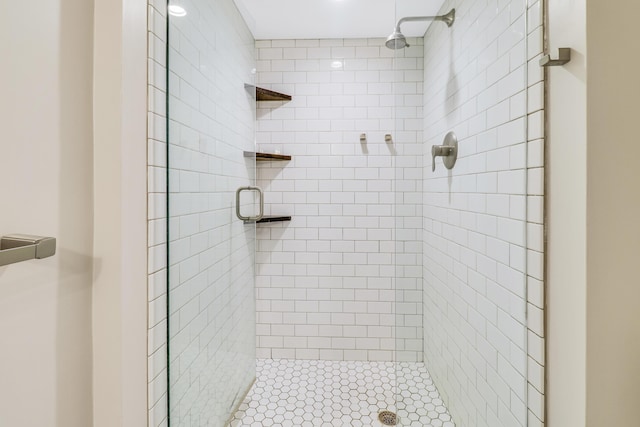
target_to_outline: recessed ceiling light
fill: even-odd
[[[338,69],[343,67],[343,62],[341,61],[334,61],[331,63],[331,67],[335,69]]]
[[[169,5],[168,8],[168,13],[173,16],[179,17],[183,17],[187,14],[186,10],[182,7],[178,5]]]

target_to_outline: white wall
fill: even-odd
[[[14,3],[0,15],[0,54],[3,58],[0,73],[0,114],[2,126],[2,139],[0,143],[0,196],[2,200],[0,215],[0,234],[24,233],[56,237],[58,247],[55,257],[0,267],[0,334],[1,338],[0,373],[0,426],[45,426],[84,427],[92,425],[92,368],[91,317],[93,192],[92,187],[92,105],[93,3],[81,0],[39,1]]]
[[[548,51],[556,55],[558,47],[570,47],[572,51],[572,61],[562,67],[553,67],[548,70],[548,97],[547,192],[546,196],[548,233],[547,250],[547,324],[548,328],[547,375],[547,406],[548,422],[551,427],[586,426],[586,402],[586,273],[587,167],[586,98],[587,78],[586,1],[560,3],[550,1],[548,7]]]
[[[640,157],[640,148],[637,124],[639,113],[640,84],[637,71],[640,67],[640,58],[635,54],[629,55],[629,45],[640,39],[637,19],[640,15],[640,3],[616,0],[604,2],[589,0],[587,6],[588,83],[587,88],[587,257],[587,373],[586,418],[588,427],[607,425],[629,427],[638,425],[640,417],[638,401],[640,382],[640,317],[638,309],[640,298],[640,278],[638,272],[638,261],[640,257],[640,190],[640,169],[637,162]]]
[[[640,11],[640,6],[626,2],[579,1],[568,4],[549,4],[549,48],[572,47],[571,63],[549,72],[549,175],[548,236],[549,258],[548,328],[549,332],[548,421],[550,426],[597,426],[606,425],[635,426],[638,422],[637,390],[640,376],[638,371],[640,318],[637,314],[638,287],[637,262],[640,252],[637,219],[640,214],[640,201],[634,184],[640,180],[635,160],[638,155],[636,120],[639,111],[635,100],[640,96],[640,88],[635,71],[639,65],[637,56],[627,54],[628,44],[639,36],[635,19]]]
[[[293,157],[290,162],[261,162],[258,166],[258,184],[265,190],[266,214],[293,216],[290,222],[258,225],[257,294],[259,357],[337,360],[393,360],[395,351],[396,360],[422,361],[421,300],[421,200],[422,78],[422,39],[408,40],[412,47],[398,52],[394,63],[394,51],[385,48],[383,39],[325,39],[321,40],[258,40],[258,85],[293,95],[290,102],[263,102],[259,104],[257,138],[259,151],[268,152],[278,150]],[[360,144],[360,133],[367,134],[367,143]],[[385,143],[385,134],[392,134],[393,143]]]
[[[457,426],[540,426],[544,416],[543,395],[543,229],[542,201],[543,187],[543,95],[542,76],[537,63],[542,48],[541,13],[540,2],[532,2],[528,10],[525,1],[487,2],[457,0],[444,2],[441,12],[456,7],[456,22],[450,29],[442,25],[432,25],[425,36],[424,150],[424,338],[425,362]],[[441,159],[436,159],[436,172],[431,171],[431,146],[441,144],[448,131],[456,132],[459,142],[458,162],[451,171],[445,169]]]
[[[146,295],[146,210],[146,29],[147,23],[146,2],[139,0],[96,0],[94,19],[94,74],[93,109],[94,137],[93,176],[94,238],[93,247],[94,263],[92,312],[93,328],[93,346],[94,426],[140,426],[146,421],[146,372],[147,368],[146,347],[147,300]]]

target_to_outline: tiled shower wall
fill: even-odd
[[[165,264],[166,242],[164,225],[166,216],[165,204],[165,186],[158,177],[158,168],[166,167],[165,109],[164,109],[164,97],[166,92],[165,67],[166,14],[166,0],[149,0],[149,171],[150,171],[150,179],[149,179],[149,426],[167,425],[167,382],[166,381],[166,265]],[[538,1],[529,2],[529,47],[526,59],[528,59],[529,76],[528,80],[528,97],[527,122],[529,131],[528,164],[529,167],[526,223],[527,222],[528,271],[528,407],[529,407],[529,426],[537,426],[542,424],[544,391],[543,374],[544,359],[544,345],[543,346],[542,307],[543,307],[542,266],[542,187],[543,165],[543,140],[542,139],[543,112],[542,113],[543,73],[536,63],[542,49],[541,7]],[[486,376],[484,378],[481,373],[495,373],[495,369],[499,362],[503,368],[506,360],[498,359],[497,353],[484,360],[471,350],[465,353],[466,360],[461,354],[473,347],[466,346],[477,337],[484,338],[482,334],[473,335],[470,328],[461,321],[455,325],[450,341],[447,343],[444,341],[445,335],[438,336],[425,334],[428,337],[424,343],[432,375],[435,376],[440,392],[446,395],[446,402],[455,408],[453,411],[456,417],[456,412],[460,411],[461,416],[469,423],[467,425],[474,425],[472,420],[477,420],[477,425],[486,425],[480,414],[496,415],[499,407],[504,412],[516,408],[514,416],[521,420],[524,409],[517,409],[521,401],[522,380],[514,376],[518,385],[517,390],[510,390],[508,386],[495,382],[486,387]],[[457,40],[456,48],[457,56],[452,63],[455,67],[459,87],[462,89],[458,95],[463,95],[470,86],[466,89],[459,83],[472,79],[476,84],[484,85],[484,89],[491,91],[491,86],[495,86],[506,77],[506,75],[496,81],[489,87],[486,78],[489,72],[489,65],[485,64],[481,57],[488,58],[486,54],[496,47],[497,37],[507,37],[501,34],[496,35],[495,28],[489,31],[489,26],[495,25],[490,17],[498,11],[498,14],[505,16],[505,8],[511,5],[505,1],[458,2],[455,5],[459,9],[459,23],[467,22],[466,26],[477,26],[482,23],[482,28],[492,34],[493,40],[489,40],[484,35],[471,32],[474,30],[468,29],[463,31],[463,28],[454,27],[452,33],[454,40]],[[320,336],[320,324],[318,324],[318,341],[324,338],[324,345],[309,349],[307,340],[307,347],[301,346],[284,347],[285,338],[296,339],[295,322],[299,320],[291,316],[290,321],[294,322],[293,335],[290,333],[291,327],[283,322],[278,321],[281,318],[277,315],[272,319],[263,319],[259,326],[263,337],[265,328],[280,325],[284,330],[289,331],[280,335],[282,346],[264,346],[260,351],[262,357],[303,357],[320,356],[329,358],[387,358],[393,346],[385,330],[380,329],[386,337],[373,337],[369,342],[380,346],[381,350],[368,350],[357,352],[356,349],[341,349],[340,347],[334,352],[331,346],[336,331],[344,332],[344,327],[356,325],[325,325],[331,333],[326,337]],[[476,212],[467,204],[466,209],[452,208],[446,212],[451,215],[451,223],[448,224],[439,217],[441,225],[438,225],[438,219],[428,218],[428,211],[425,211],[425,241],[429,243],[425,245],[425,259],[428,259],[429,251],[434,250],[433,238],[439,239],[443,236],[436,235],[437,227],[452,229],[462,232],[456,235],[459,237],[465,233],[469,236],[475,236],[472,231],[456,228],[456,218],[459,215],[461,224],[464,218],[468,218],[467,214],[478,214],[488,218],[494,218],[497,221],[501,218],[509,219],[511,206],[509,206],[509,215],[503,205],[503,214],[489,210],[489,197],[485,198],[485,206]],[[384,293],[385,289],[354,288],[354,298],[358,289],[361,291],[358,297],[366,301],[366,305],[361,304],[360,310],[371,310],[371,313],[354,311],[353,316],[362,315],[358,320],[367,319],[366,314],[371,314],[371,317],[377,321],[379,319],[380,325],[375,324],[370,326],[391,326],[394,322],[386,313],[380,314],[380,309],[389,310],[380,305],[375,309],[377,303],[395,299],[395,294]],[[430,198],[438,199],[440,191],[429,187],[429,180],[432,179],[429,156],[427,155],[423,164],[422,159],[414,160],[410,156],[404,156],[402,161],[407,163],[407,176],[425,176],[425,204],[427,209],[437,208],[438,215],[442,215],[445,209],[449,209],[440,197],[439,202],[435,203]],[[416,307],[414,310],[410,304],[408,310],[409,314],[401,315],[401,323],[409,327],[402,333],[409,337],[403,340],[402,345],[411,350],[404,355],[408,359],[421,357],[422,332],[419,330],[422,327],[421,313],[422,307]],[[433,274],[425,270],[425,298],[424,305],[426,310],[436,309],[433,316],[426,313],[426,326],[437,331],[443,324],[446,314],[455,309],[444,299],[438,299],[442,296],[434,293],[433,285],[429,285],[429,277]],[[384,155],[389,152],[389,147],[383,142],[386,129],[380,129],[374,136],[370,128],[362,126],[350,132],[352,134],[349,145],[358,153],[358,150],[365,148],[359,145],[359,133],[368,129],[369,154]],[[284,248],[284,240],[280,246],[278,233],[286,233],[289,228],[283,225],[260,226],[259,255],[264,265],[266,253],[270,244],[276,249],[280,247]],[[425,46],[425,58],[430,67],[438,65],[440,59],[431,59],[432,49],[445,49],[443,56],[448,50],[446,47],[449,42],[445,28],[438,30],[438,26],[433,26],[427,37],[427,45]],[[443,76],[425,75],[430,83],[424,95],[429,95],[424,103],[432,108],[425,110],[427,120],[433,119],[437,113],[430,110],[441,107],[446,95],[436,93],[438,88],[431,85],[437,80],[441,84],[448,84],[446,80],[439,80]],[[258,166],[265,169],[260,172],[261,185],[266,186],[272,175],[281,178],[287,175],[286,171],[292,163],[285,165],[271,164]],[[287,153],[286,143],[291,143],[291,140],[283,140],[275,136],[273,139],[263,139],[266,135],[278,136],[281,131],[263,132],[259,140],[264,150],[278,149]],[[416,197],[417,202],[407,203],[410,206],[406,212],[409,213],[413,206],[422,223],[421,203],[422,203],[422,193],[414,196],[414,191],[422,192],[420,177],[414,187],[414,179],[408,181],[404,189],[409,190],[408,195],[410,199]],[[447,127],[435,119],[436,126],[443,125],[436,130],[428,130],[424,138],[428,143],[418,149],[418,157],[423,153],[428,154],[428,150],[433,143],[439,143]],[[422,278],[422,272],[419,272],[416,276],[412,272],[406,283],[407,292],[418,292],[419,294],[405,297],[407,301],[419,301],[422,306],[422,282],[420,279],[414,284],[412,278]],[[272,310],[277,310],[278,307],[289,307],[280,311],[282,320],[292,305],[284,297],[282,299],[260,298],[259,310],[265,314],[265,305],[276,301],[276,304],[271,306]],[[319,292],[324,291],[325,296],[317,299],[318,311],[311,311],[304,314],[305,317],[311,314],[311,318],[317,314],[318,317],[324,316],[326,321],[327,315],[320,311],[320,302],[332,303],[331,290],[333,285],[324,289],[317,288]],[[407,239],[403,245],[403,253],[417,253],[421,257],[422,237]],[[290,213],[294,215],[294,221],[303,214],[303,211],[292,211],[284,208],[284,203],[279,203],[277,199],[272,199],[276,192],[272,193],[269,202],[274,213]],[[462,46],[469,46],[470,40],[476,38],[476,45],[473,48],[476,49],[477,43],[484,44],[485,50],[474,59],[464,55]],[[448,98],[447,108],[448,114],[441,116],[440,121],[455,114],[456,108],[453,108],[451,102],[457,102],[458,112],[471,107],[471,104],[461,103],[460,98],[455,97]],[[454,289],[461,290],[456,279],[456,275],[463,271],[460,264],[448,264],[449,269],[445,272],[447,277],[451,278]],[[413,107],[421,109],[423,100],[421,95],[415,100],[411,94],[401,95],[411,115]],[[281,88],[285,92],[291,92],[294,95],[294,103],[298,97],[293,91],[294,83],[283,82],[264,83],[263,86],[271,86],[275,88]],[[367,97],[373,99],[380,96],[377,107],[389,107],[388,94],[360,94],[360,101]],[[484,318],[486,337],[489,337],[489,331],[498,329],[497,322],[498,310],[495,317],[491,315]],[[331,81],[317,82],[317,92],[323,92],[322,95],[328,95],[333,103],[334,94],[324,92],[335,87]],[[505,354],[511,354],[511,348],[514,354],[522,352],[522,348],[503,340],[500,348]],[[498,250],[490,248],[486,244],[477,248],[479,256],[489,259],[489,263],[492,263],[490,255],[493,255]],[[318,144],[311,140],[304,143],[305,150],[326,150],[327,148],[319,148],[321,143],[327,144],[318,138]],[[475,138],[470,138],[460,130],[478,121],[472,121],[469,117],[465,117],[466,124],[460,122],[459,136],[466,135],[467,143]],[[422,75],[423,61],[417,61],[415,67],[406,64],[407,71],[419,70]],[[415,132],[415,141],[423,141],[419,133],[423,130],[421,123],[418,129],[405,130],[410,133]],[[352,302],[350,299],[339,299],[341,297],[334,291],[337,303],[334,305],[334,310],[341,301],[342,304]],[[332,47],[332,46],[320,46],[320,43],[328,43],[327,41],[318,41],[318,46],[304,46],[304,42],[315,43],[314,41],[294,41],[302,44],[299,47]],[[393,131],[394,141],[398,144],[399,134],[394,130],[395,124],[384,125]],[[387,274],[387,277],[395,276],[396,273],[386,273],[389,264],[382,263],[381,274]],[[326,237],[326,232],[334,227],[318,228],[318,237]],[[294,289],[290,283],[283,288],[282,295],[293,295],[288,292]],[[370,47],[369,43],[377,43],[377,46],[382,44],[382,40],[361,42],[361,47]],[[421,259],[416,264],[411,260],[408,262],[408,270],[423,264]],[[467,404],[472,401],[471,410],[460,409],[464,398]],[[261,288],[270,288],[270,280],[267,287],[264,278],[259,278]],[[516,375],[522,376],[522,363],[517,363]],[[464,266],[464,271],[468,272],[467,277],[475,277],[469,266]],[[297,272],[295,277],[308,277],[308,266],[316,264],[307,264],[304,276]],[[461,200],[459,196],[464,196],[465,191],[453,193],[455,200]],[[438,164],[437,178],[442,179],[442,164]],[[375,169],[379,172],[386,171],[389,165],[386,164]],[[454,251],[459,247],[456,241],[449,242],[451,248]],[[315,337],[307,334],[304,328],[297,330],[302,336]],[[395,229],[397,227],[385,221],[381,222],[386,225],[386,228]],[[471,11],[465,10],[465,3],[473,3]],[[449,365],[445,359],[448,358],[454,359],[456,356],[461,356]],[[292,137],[298,130],[287,129],[289,136]],[[383,200],[388,201],[388,190],[380,193],[384,196]],[[421,225],[413,229],[416,230],[415,236],[420,236]],[[447,259],[448,253],[439,252],[442,257],[437,260]],[[368,341],[356,337],[356,343],[363,344]],[[290,281],[289,275],[273,275]],[[411,249],[411,246],[418,240],[420,248]],[[334,167],[321,164],[319,159],[317,168]],[[497,69],[500,61],[496,60],[491,69]],[[429,104],[431,98],[438,97],[436,104]],[[445,43],[438,48],[432,39],[437,38],[439,44]],[[506,421],[497,421],[495,425],[508,425]],[[420,84],[422,77],[416,82],[416,88],[423,88]],[[510,299],[522,305],[522,298]],[[422,112],[420,110],[415,110],[421,122]],[[479,147],[477,141],[481,140],[479,132],[476,136],[476,147]],[[409,224],[416,215],[407,215]],[[362,271],[355,262],[354,272]],[[520,317],[517,321],[521,330],[523,322]],[[499,154],[486,152],[487,158]],[[304,111],[300,110],[300,118],[305,120]],[[366,331],[361,329],[360,334],[369,333],[369,324]],[[391,53],[380,49],[381,56]],[[482,115],[481,109],[475,111],[475,116]],[[515,221],[523,223],[522,214]],[[298,249],[276,252],[298,252]],[[417,328],[415,332],[418,338],[417,340],[414,339],[414,331],[411,328]],[[332,276],[318,276],[318,284],[323,283],[319,278]],[[405,64],[413,61],[412,56],[405,61]],[[495,173],[498,180],[498,171],[486,172],[492,174]],[[332,179],[322,178],[321,181],[335,181]],[[411,145],[412,138],[407,138],[406,142]],[[471,302],[461,299],[472,308]],[[263,71],[266,64],[263,63],[259,67]],[[331,120],[330,118],[321,118],[318,116],[318,120]],[[337,148],[341,148],[337,140],[334,143]],[[282,191],[283,198],[290,191]],[[460,306],[454,307],[462,312],[464,309]],[[351,168],[350,163],[343,163],[347,168]],[[277,327],[269,332],[278,333]],[[385,179],[391,179],[391,175],[384,175]],[[308,197],[307,190],[297,195],[303,194]],[[479,298],[472,302],[476,303],[483,300]],[[261,108],[269,110],[269,107],[262,105]],[[283,265],[283,271],[294,266],[286,267]],[[366,106],[366,108],[375,108],[375,105]],[[293,151],[295,162],[298,156]],[[329,314],[328,319],[337,319]],[[411,55],[422,55],[422,51]],[[499,128],[489,128],[489,134],[491,129],[495,129],[497,133]],[[471,248],[472,239],[467,240]],[[305,296],[309,295],[309,290],[305,290]],[[259,113],[265,118],[265,111]],[[356,240],[354,240],[354,253],[355,254]],[[331,104],[323,108],[333,108]],[[400,159],[396,156],[393,161],[398,161]],[[501,265],[512,267],[504,262]],[[319,151],[318,154],[326,153],[326,151]],[[343,41],[343,45],[352,41]],[[378,70],[381,76],[384,70]],[[415,118],[412,115],[409,116],[409,120]],[[320,206],[318,206],[318,215],[320,215]],[[338,252],[348,255],[350,252]],[[320,353],[322,349],[330,350]],[[340,179],[343,183],[349,180]],[[299,252],[310,252],[308,249]],[[471,102],[472,98],[464,98]],[[496,268],[500,262],[496,260]],[[362,72],[371,70],[360,69]],[[421,170],[415,171],[414,166]],[[355,275],[345,277],[360,277]],[[460,317],[453,320],[458,321],[461,319]],[[341,341],[336,340],[336,346]],[[492,323],[489,318],[496,320]],[[478,343],[484,342],[479,338]],[[449,84],[447,91],[452,87]],[[304,304],[297,308],[302,309]],[[308,241],[312,239],[299,239]],[[359,119],[362,124],[364,119]],[[315,280],[312,275],[310,280]],[[511,12],[508,12],[511,20]],[[423,41],[417,40],[417,44]],[[424,163],[424,171],[421,169]],[[400,186],[394,189],[400,190]],[[513,194],[517,198],[520,195]],[[387,251],[393,253],[393,249]],[[318,252],[318,260],[321,252]],[[483,348],[491,350],[491,347]],[[312,164],[307,166],[316,167]],[[490,284],[491,280],[485,282]],[[503,33],[506,27],[503,26]],[[399,113],[399,116],[406,113]],[[354,177],[357,170],[354,170]],[[283,48],[292,46],[282,46]],[[496,102],[496,106],[501,104]],[[516,143],[512,148],[516,148]],[[385,321],[388,325],[383,325]],[[477,25],[474,20],[477,19]],[[389,240],[380,240],[380,242]],[[275,107],[272,103],[270,106]]]
[[[383,39],[258,40],[258,85],[293,95],[290,102],[260,102],[258,108],[257,140],[259,149],[269,152],[278,151],[293,156],[290,162],[261,162],[258,167],[258,184],[265,191],[266,213],[292,215],[292,222],[258,226],[257,327],[259,357],[342,360],[392,360],[397,349],[396,360],[422,361],[422,318],[421,287],[422,215],[421,208],[423,39],[410,39],[411,47],[398,52],[394,71],[394,51],[385,48]],[[391,135],[392,141],[385,142],[385,134]]]
[[[255,225],[246,225],[235,216],[235,189],[255,181],[255,164],[243,154],[254,149],[255,121],[255,98],[245,88],[245,83],[254,84],[255,52],[254,40],[232,0],[205,1],[193,0],[180,2],[187,12],[185,17],[171,17],[169,52],[169,227],[169,306],[171,414],[171,425],[223,425],[255,377]],[[150,7],[150,140],[149,144],[150,240],[150,404],[149,425],[155,426],[167,424],[166,307],[166,232],[166,110],[166,19],[164,2],[154,2]]]
[[[508,427],[541,425],[543,418],[543,363],[542,286],[543,216],[542,212],[543,176],[543,78],[537,61],[542,50],[541,5],[536,0],[528,9],[525,0],[498,1],[449,0],[441,10],[457,9],[457,20],[452,28],[432,25],[425,37],[424,111],[425,161],[424,184],[424,350],[428,367],[457,425],[461,427]],[[450,172],[437,159],[435,173],[431,172],[430,147],[441,143],[446,132],[454,130],[459,138],[458,163]]]
[[[148,427],[168,426],[167,340],[166,292],[167,288],[166,250],[166,234],[167,213],[166,206],[166,184],[155,178],[166,168],[166,110],[165,106],[166,96],[166,51],[167,29],[166,0],[149,0],[148,11],[148,169],[149,176],[148,183],[148,264],[149,268],[148,285],[149,310],[148,329]]]

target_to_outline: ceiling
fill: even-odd
[[[437,14],[444,0],[240,0],[234,0],[256,39],[294,39],[387,37],[392,31],[397,19],[406,16],[421,16]],[[423,36],[430,23],[404,23],[402,29],[405,36]]]

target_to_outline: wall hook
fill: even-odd
[[[540,66],[544,67],[555,66],[560,66],[570,62],[571,58],[571,48],[558,48],[559,54],[558,59],[551,59],[551,55],[547,54],[542,57],[539,62]]]

